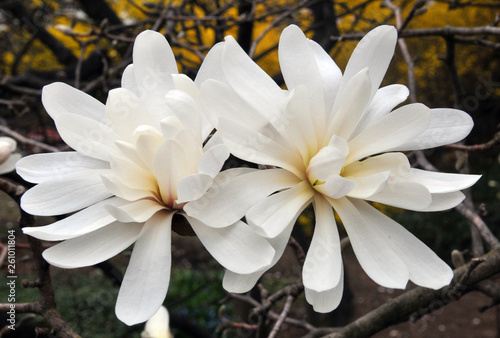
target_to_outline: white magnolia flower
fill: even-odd
[[[16,150],[17,144],[15,140],[9,137],[0,137],[0,175],[8,173],[14,170],[16,163],[22,156],[17,153],[12,153]]]
[[[285,248],[297,217],[308,205],[313,204],[316,223],[312,241],[302,270],[306,298],[316,311],[329,312],[339,305],[343,289],[343,269],[338,231],[335,223],[334,209],[340,216],[361,266],[376,283],[389,288],[404,288],[409,280],[426,287],[437,289],[449,283],[453,275],[452,270],[433,252],[409,232],[365,201],[371,201],[416,211],[436,211],[452,208],[461,202],[465,196],[459,191],[474,184],[480,176],[430,172],[412,168],[403,151],[434,147],[459,141],[469,133],[473,125],[470,116],[461,111],[450,109],[430,109],[422,104],[411,104],[392,110],[409,96],[407,88],[401,85],[379,86],[392,58],[398,34],[393,27],[381,26],[371,31],[362,39],[353,53],[343,75],[329,55],[316,43],[307,39],[297,26],[290,26],[282,32],[279,45],[280,64],[288,90],[283,90],[248,57],[231,36],[212,49],[205,62],[220,66],[223,74],[218,80],[208,80],[201,88],[202,101],[206,104],[208,116],[233,154],[242,159],[272,167],[266,170],[236,170],[231,178],[212,186],[205,196],[184,208],[189,215],[200,218],[212,226],[229,224],[245,216],[248,223],[256,232],[267,238],[276,250],[272,265],[258,272],[245,275],[227,271],[223,283],[227,291],[247,292],[262,274],[279,259]]]
[[[146,30],[137,37],[133,52],[133,64],[126,68],[122,80],[122,88],[111,90],[106,105],[86,94],[62,83],[55,83],[43,88],[42,100],[45,108],[54,121],[63,140],[77,151],[34,155],[18,161],[17,171],[25,180],[38,184],[23,195],[22,208],[35,215],[60,215],[80,211],[62,220],[46,226],[23,229],[25,233],[43,240],[65,240],[44,252],[44,258],[53,265],[64,268],[73,268],[93,265],[108,259],[135,243],[117,300],[116,313],[119,319],[130,325],[146,321],[159,309],[166,295],[169,283],[171,263],[171,228],[174,215],[185,217],[200,240],[211,254],[227,269],[239,273],[251,273],[270,263],[275,251],[267,242],[238,220],[230,224],[214,227],[184,213],[183,206],[190,201],[197,199],[205,193],[230,153],[224,145],[211,142],[202,147],[212,128],[201,114],[196,83],[178,73],[176,62],[170,46],[160,33]],[[204,67],[200,72],[200,78],[210,73],[210,68]]]
[[[144,330],[141,333],[141,338],[171,338],[172,336],[169,329],[169,314],[167,309],[162,305],[155,314],[146,322]]]

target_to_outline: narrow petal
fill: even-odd
[[[199,161],[198,167],[200,173],[207,174],[213,178],[219,173],[222,167],[229,156],[229,150],[226,145],[220,144],[211,147],[211,148],[204,152]]]
[[[340,69],[333,60],[332,58],[319,44],[312,40],[309,40],[309,43],[315,55],[317,65],[320,71],[320,75],[323,80],[323,87],[325,102],[325,112],[328,114],[331,110],[335,101],[342,78],[342,73]],[[327,121],[329,118],[327,115]]]
[[[121,87],[127,89],[131,91],[136,95],[139,95],[137,87],[137,83],[135,77],[135,72],[133,68],[133,64],[129,64],[124,70],[122,75],[121,82]]]
[[[329,123],[328,131],[328,135],[336,135],[346,140],[349,140],[370,101],[371,85],[369,69],[368,68],[364,68],[354,75],[340,92],[334,104],[330,115],[332,119]]]
[[[58,132],[66,143],[82,155],[93,158],[105,161],[109,160],[110,155],[119,153],[114,142],[119,138],[113,129],[104,124],[83,116],[74,114],[60,114],[55,120]]]
[[[272,195],[262,200],[249,209],[246,216],[248,223],[257,233],[265,237],[273,238],[280,234],[292,220],[296,219],[310,202],[314,192],[308,181],[303,181],[291,188]]]
[[[222,56],[225,44],[224,42],[219,42],[212,47],[207,54],[201,66],[200,67],[196,76],[195,83],[200,89],[204,82],[211,79],[219,81],[224,81],[224,74],[222,71]]]
[[[421,184],[427,188],[432,193],[447,193],[467,189],[476,183],[481,177],[481,175],[475,175],[459,174],[435,172],[411,168],[408,176],[403,178],[407,182],[413,182]]]
[[[459,191],[454,192],[446,193],[437,193],[431,194],[432,200],[431,204],[426,208],[420,209],[417,211],[426,212],[430,212],[447,210],[455,207],[459,205],[465,199],[465,195]]]
[[[254,233],[246,224],[240,221],[225,228],[216,228],[210,227],[196,219],[188,216],[185,216],[203,245],[218,262],[227,269],[235,273],[246,274],[255,272],[270,264],[274,256],[275,251],[271,245],[263,238]]]
[[[76,268],[95,265],[113,257],[128,247],[136,241],[142,228],[142,224],[113,222],[97,230],[75,238],[69,239],[50,248],[44,251],[43,255],[44,259],[52,265],[62,268]]]
[[[106,210],[116,219],[121,222],[145,222],[151,218],[154,214],[161,210],[165,209],[165,206],[152,199],[142,199],[140,200],[131,202],[126,204],[118,205],[106,205]]]
[[[347,179],[338,175],[332,175],[328,178],[324,184],[315,185],[315,189],[324,195],[334,199],[343,197],[344,196],[352,191],[356,188],[357,184],[354,180]]]
[[[206,174],[194,174],[183,177],[179,182],[177,186],[177,197],[176,204],[184,203],[195,200],[201,197],[208,189],[213,182],[213,178]]]
[[[153,171],[158,183],[160,189],[162,200],[168,205],[172,206],[174,201],[177,200],[177,186],[180,180],[189,173],[186,166],[186,155],[181,145],[177,142],[173,140],[167,140],[159,147],[153,163]]]
[[[250,162],[278,166],[294,173],[299,177],[303,176],[303,163],[300,157],[274,140],[275,137],[281,137],[278,135],[265,135],[247,127],[239,123],[221,118],[219,122],[218,131],[223,139],[225,144],[230,148],[231,153],[240,158]]]
[[[21,203],[22,208],[27,212],[36,215],[46,216],[53,215],[60,215],[76,211],[112,196],[103,183],[100,170],[87,170],[68,175],[57,179],[43,182],[30,189],[22,196]]]
[[[430,206],[432,202],[431,194],[428,189],[419,183],[407,182],[396,182],[389,180],[382,190],[377,193],[365,198],[368,200],[381,203],[392,206],[409,210],[419,210],[424,209]]]
[[[249,274],[239,274],[226,270],[223,279],[223,288],[229,292],[241,293],[250,291],[255,285],[259,279],[265,272],[276,264],[283,254],[287,246],[296,220],[294,218],[279,235],[274,238],[270,238],[266,240],[275,248],[275,253],[271,263],[266,267],[256,272]]]
[[[165,97],[166,104],[173,114],[175,116],[179,119],[184,127],[191,129],[199,140],[201,143],[201,130],[202,126],[201,113],[200,108],[194,98],[187,93],[181,90],[177,89],[173,89],[168,92]]]
[[[269,75],[264,72],[243,50],[232,36],[225,37],[225,46],[222,58],[222,65],[225,77],[234,90],[245,100],[250,103],[259,111],[266,113],[268,117],[277,116],[280,114],[282,105],[286,99],[286,94],[272,79]]]
[[[117,88],[109,91],[105,112],[107,125],[125,141],[131,141],[133,137],[133,133],[138,126],[147,125],[157,127],[159,122],[152,118],[147,109],[133,92],[124,88]]]
[[[161,97],[170,89],[174,88],[173,80],[170,74],[178,74],[177,64],[173,52],[164,36],[158,32],[147,30],[138,35],[134,43],[133,54],[133,61],[135,77],[140,99],[144,100],[155,97]]]
[[[42,102],[49,115],[54,119],[63,114],[76,114],[98,121],[102,121],[104,118],[105,105],[89,95],[73,87],[61,82],[56,82],[51,84],[44,86],[42,92]]]
[[[259,271],[249,274],[241,274],[235,273],[229,270],[226,270],[223,277],[223,282],[222,284],[224,289],[229,292],[236,293],[244,293],[250,291],[254,287],[265,271]]]
[[[315,55],[307,38],[298,26],[291,25],[284,29],[280,37],[279,46],[279,62],[288,90],[292,90],[301,85],[307,87],[308,102],[312,111],[314,111],[313,120],[316,130],[322,134],[325,128],[325,123],[326,119],[325,114],[324,89],[323,79],[321,77]]]
[[[1,164],[0,165],[0,175],[10,172],[15,170],[16,166],[16,164],[22,157],[22,155],[18,153],[13,153],[15,154],[11,154],[7,160]]]
[[[290,92],[284,109],[284,113],[280,120],[282,123],[282,127],[289,143],[295,146],[302,156],[305,166],[318,149],[318,135],[316,132],[313,122],[313,115],[309,105],[307,97],[308,93],[306,87],[302,86],[298,86]]]
[[[383,214],[365,202],[357,200],[352,203],[366,219],[371,221],[370,222],[376,231],[390,239],[386,242],[398,257],[403,260],[409,271],[409,277],[411,281],[418,285],[434,289],[438,289],[449,284],[453,277],[453,273],[452,269],[424,244],[399,224]]]
[[[473,126],[473,120],[468,114],[462,111],[454,109],[431,109],[430,122],[426,130],[416,137],[411,139],[403,144],[390,150],[402,150],[407,151],[432,148],[457,142],[465,138],[470,132]]]
[[[416,103],[404,106],[394,111],[366,129],[361,133],[352,139],[349,143],[350,152],[346,161],[346,165],[362,158],[368,156],[383,152],[386,152],[412,139],[426,129],[429,123],[430,115],[430,111],[425,105]]]
[[[356,187],[347,193],[348,196],[354,198],[365,199],[379,192],[384,188],[386,183],[390,176],[391,172],[389,171],[384,171],[379,173],[378,173],[367,176],[357,177],[351,176],[346,178],[355,182],[356,183]]]
[[[371,96],[372,98],[379,87],[386,72],[393,56],[397,40],[397,30],[392,26],[383,25],[375,28],[365,35],[360,41],[353,52],[347,64],[339,91],[340,93],[345,85],[346,86],[350,79],[361,70],[366,67],[370,69],[371,87]]]
[[[328,177],[339,174],[345,162],[345,155],[341,151],[334,147],[330,146],[327,146],[320,149],[314,157],[310,160],[309,165],[307,169],[307,174],[310,179],[322,181],[326,181]]]
[[[53,179],[57,177],[61,177],[72,173],[92,169],[109,169],[109,163],[89,157],[83,156],[75,152],[58,152],[54,153],[49,153],[37,154],[24,157],[17,162],[16,167],[17,173],[26,181],[34,183],[39,183]]]
[[[407,157],[404,153],[396,152],[398,153],[386,153],[370,157],[361,161],[356,161],[344,167],[342,175],[348,178],[355,177],[364,177],[380,173],[386,171],[390,171],[393,175],[407,177],[410,169],[410,164]]]
[[[238,121],[252,129],[259,130],[269,123],[269,120],[236,93],[232,87],[225,83],[211,79],[207,79],[203,84],[200,90],[200,96],[205,109],[204,111],[208,119],[214,126],[218,126],[219,117]]]
[[[146,321],[154,315],[162,304],[165,298],[168,288],[170,278],[171,260],[171,224],[173,212],[158,212],[155,216],[145,223],[134,246],[133,250],[118,296],[115,311],[118,318],[127,325],[132,325]]]
[[[404,261],[394,252],[389,244],[392,241],[391,234],[378,231],[372,224],[372,220],[363,213],[347,198],[343,198],[336,200],[328,200],[337,212],[343,223],[356,256],[361,266],[370,278],[380,285],[390,288],[405,288],[409,277],[409,272]]]
[[[394,84],[378,89],[369,105],[357,126],[353,134],[354,137],[363,130],[388,114],[398,105],[407,99],[409,92],[408,88],[404,85]]]
[[[31,227],[25,227],[22,229],[24,233],[39,239],[53,241],[64,240],[84,235],[91,232],[99,229],[117,220],[105,209],[105,205],[113,205],[118,206],[127,202],[119,198],[114,197],[97,203],[86,208],[61,220],[45,226]]]
[[[344,277],[343,266],[342,261],[340,265],[341,272],[339,281],[337,285],[331,289],[318,292],[314,290],[307,287],[304,287],[305,296],[308,303],[313,306],[314,311],[321,313],[327,313],[332,311],[336,309],[339,305],[341,301],[343,293],[344,285]]]
[[[308,249],[302,272],[303,282],[305,288],[319,292],[329,290],[337,286],[341,281],[342,260],[340,246],[340,241],[332,206],[320,195],[316,195],[313,202],[316,222],[313,235],[309,249]]]

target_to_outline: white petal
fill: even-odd
[[[332,120],[328,121],[329,125],[328,130],[328,135],[336,135],[348,141],[362,116],[365,109],[370,101],[371,85],[370,76],[368,68],[364,68],[354,75],[345,86],[345,87],[340,90],[333,106],[331,113]]]
[[[414,236],[403,227],[371,206],[365,201],[353,201],[354,205],[359,211],[371,224],[377,232],[389,239],[387,243],[397,256],[403,260],[409,271],[409,277],[411,281],[418,285],[430,288],[437,289],[449,284],[453,276],[453,270],[423,243]]]
[[[432,148],[457,142],[465,138],[470,132],[473,126],[473,120],[468,114],[462,111],[454,109],[431,109],[430,122],[427,129],[416,137],[399,146],[392,149],[393,150],[403,150],[405,151]]]
[[[411,210],[419,210],[424,209],[430,206],[432,202],[432,198],[428,189],[421,184],[410,182],[396,182],[389,180],[382,190],[373,195],[366,197],[367,200],[373,201],[400,208]]]
[[[106,205],[106,210],[116,219],[121,222],[145,222],[151,218],[154,214],[161,210],[165,209],[165,206],[161,204],[155,200],[149,199],[142,199],[130,203],[119,205]]]
[[[162,199],[165,204],[172,206],[174,201],[177,200],[177,186],[180,180],[187,175],[190,174],[187,170],[186,161],[186,155],[181,145],[177,142],[173,140],[167,140],[159,147],[153,162],[153,169],[154,175],[158,181],[159,186]]]
[[[308,93],[306,88],[303,86],[298,86],[291,91],[291,92],[284,108],[284,112],[280,120],[282,123],[283,134],[286,135],[288,142],[293,145],[301,154],[305,165],[317,151],[318,147],[318,138],[319,134],[316,133],[314,124],[313,123],[313,115],[309,105],[307,97]]]
[[[118,139],[118,135],[109,127],[104,124],[82,116],[74,114],[60,114],[55,120],[58,132],[66,143],[82,155],[106,161],[109,160],[110,155],[119,153],[114,142]]]
[[[197,102],[187,93],[183,91],[177,89],[173,89],[166,94],[165,99],[166,104],[173,114],[175,116],[179,119],[184,127],[192,130],[200,141],[201,143],[201,129],[202,125],[201,116],[201,112]]]
[[[142,228],[142,224],[114,222],[94,231],[76,238],[69,239],[50,248],[44,251],[43,255],[44,259],[52,265],[62,268],[75,268],[95,265],[113,257],[128,247],[136,241]]]
[[[223,281],[222,285],[225,290],[229,292],[236,293],[244,293],[250,291],[254,287],[265,271],[258,271],[251,274],[238,274],[233,272],[227,269],[224,274]]]
[[[343,173],[342,175],[348,178],[355,177],[364,177],[380,173],[386,171],[390,171],[392,175],[407,177],[410,169],[410,164],[407,157],[404,153],[396,152],[398,153],[386,153],[379,155],[370,157],[361,161],[354,162],[343,168]]]
[[[364,214],[347,198],[343,198],[336,200],[328,200],[337,212],[343,223],[356,256],[361,266],[370,278],[380,285],[390,288],[405,288],[409,277],[409,272],[404,261],[394,252],[389,244],[392,241],[390,233],[382,233],[373,226],[371,219]]]
[[[31,227],[25,227],[21,230],[26,234],[42,240],[49,240],[51,241],[64,240],[84,235],[101,228],[117,220],[105,209],[105,205],[114,205],[118,206],[127,202],[118,198],[110,198],[90,206],[80,211],[61,220],[45,226]]]
[[[171,260],[171,224],[173,213],[169,212],[159,212],[145,224],[134,246],[133,250],[118,296],[115,311],[118,318],[127,325],[132,325],[146,321],[154,315],[162,304],[165,298],[168,288],[170,278]]]
[[[389,171],[385,171],[367,176],[357,177],[352,176],[346,177],[356,183],[356,187],[346,195],[353,198],[365,199],[379,192],[384,188],[386,183],[390,176],[391,172]]]
[[[22,197],[21,201],[21,205],[24,210],[29,213],[43,216],[64,214],[76,211],[112,196],[103,183],[100,174],[103,173],[99,170],[88,170],[66,175],[63,177],[41,183],[27,191]]]
[[[367,127],[387,115],[399,104],[406,100],[409,94],[408,88],[404,85],[394,84],[378,89],[359,123],[358,124],[353,135],[354,137]]]
[[[17,162],[16,167],[17,173],[26,181],[34,183],[39,183],[69,174],[90,169],[109,169],[109,164],[103,161],[81,155],[76,152],[56,152],[54,153],[46,153],[33,155],[24,157]]]
[[[407,182],[415,182],[423,185],[432,193],[447,193],[465,189],[470,187],[476,183],[481,177],[481,175],[473,175],[459,174],[435,172],[411,168],[408,176],[403,178]]]
[[[225,44],[224,42],[219,42],[212,47],[207,54],[200,67],[196,76],[195,83],[200,89],[205,81],[213,79],[219,81],[224,81],[224,75],[222,71],[222,56]]]
[[[10,172],[15,170],[16,166],[16,163],[22,158],[22,154],[15,153],[10,155],[6,161],[1,164],[0,165],[0,175]]]
[[[254,170],[249,172],[231,169],[220,173],[225,175],[224,181],[214,183],[208,190],[206,194],[196,201],[190,202],[183,207],[189,216],[196,218],[213,227],[223,227],[234,223],[242,218],[248,210],[252,206],[274,192],[291,187],[297,184],[299,180],[294,175],[287,171],[282,169]]]
[[[201,197],[208,189],[213,182],[213,178],[206,174],[194,174],[183,177],[179,182],[177,186],[177,198],[176,203],[183,203],[195,200]]]
[[[332,289],[340,283],[342,266],[342,261],[339,236],[332,206],[322,197],[317,194],[313,202],[316,222],[313,235],[309,249],[308,249],[302,272],[304,287],[315,291],[320,292]]]
[[[225,83],[209,79],[203,83],[200,92],[200,96],[205,108],[204,112],[209,120],[214,126],[218,125],[219,118],[222,117],[238,121],[248,127],[259,131],[264,126],[269,123],[268,119],[236,93],[233,88]]]
[[[102,175],[101,179],[108,192],[116,196],[128,201],[133,201],[144,198],[149,198],[153,197],[152,191],[148,190],[132,188],[124,184],[117,176],[113,175]]]
[[[204,152],[199,161],[198,167],[200,172],[208,175],[213,178],[219,173],[222,167],[229,156],[229,150],[225,144],[221,144],[210,147],[211,148]]]
[[[133,53],[133,66],[139,96],[143,101],[156,97],[161,98],[170,89],[174,89],[172,74],[178,74],[177,64],[173,52],[164,36],[158,32],[147,30],[138,35],[134,44]]]
[[[339,92],[340,93],[349,80],[363,68],[368,67],[370,71],[371,84],[371,96],[372,98],[380,85],[393,56],[397,40],[397,30],[392,26],[381,25],[377,27],[366,34],[356,47],[351,56],[344,72],[343,80],[340,87]]]
[[[130,141],[132,140],[134,131],[138,126],[145,125],[156,127],[158,126],[158,122],[152,118],[145,106],[141,102],[137,96],[130,90],[123,88],[117,88],[109,91],[105,112],[107,124],[116,134],[120,135],[123,140]]]
[[[280,234],[292,220],[294,220],[307,206],[310,202],[314,192],[308,181],[303,181],[291,188],[277,193],[263,199],[248,210],[246,217],[248,224],[259,234],[265,237],[273,238]]]
[[[259,112],[265,112],[268,117],[275,116],[280,113],[282,105],[286,99],[285,92],[258,66],[250,58],[237,43],[235,39],[231,36],[225,37],[225,46],[222,58],[222,65],[225,77],[233,89],[244,99],[255,107]]]
[[[420,209],[417,211],[426,212],[430,212],[447,210],[455,207],[459,205],[465,199],[465,195],[459,191],[448,193],[437,193],[431,194],[432,200],[431,204],[426,208]]]
[[[314,157],[310,160],[309,165],[307,169],[307,174],[310,179],[322,181],[326,181],[328,177],[339,174],[345,162],[345,155],[341,151],[334,147],[330,146],[327,146],[320,149]]]
[[[121,82],[121,87],[127,89],[131,91],[135,94],[138,95],[137,83],[135,77],[135,72],[133,68],[133,64],[129,64],[124,70],[122,75]]]
[[[332,175],[326,179],[326,183],[317,185],[315,187],[316,190],[329,197],[334,199],[343,197],[344,196],[352,191],[356,188],[357,184],[355,181],[336,175]]]
[[[275,250],[275,254],[269,266],[251,274],[239,274],[226,270],[223,280],[223,288],[229,292],[241,293],[250,291],[255,285],[259,278],[269,269],[276,264],[283,254],[289,241],[296,219],[293,219],[279,235],[274,238],[266,239],[272,245]]]
[[[194,218],[186,216],[194,231],[204,246],[217,261],[227,269],[235,273],[246,274],[255,272],[270,264],[274,256],[275,251],[269,243],[263,238],[257,235],[244,223],[239,221],[224,228],[216,228],[210,227]]]
[[[342,78],[342,73],[339,67],[338,67],[330,56],[319,44],[312,40],[309,40],[309,43],[314,53],[316,58],[316,62],[320,71],[320,75],[323,80],[323,88],[325,100],[325,111],[327,114],[331,111],[334,102],[336,98],[337,94]]]
[[[364,130],[349,142],[350,152],[346,161],[346,165],[367,156],[388,151],[412,139],[426,129],[429,123],[430,115],[430,110],[422,104],[415,103],[401,107]]]
[[[344,277],[343,266],[342,261],[340,266],[341,272],[340,278],[338,284],[334,287],[328,290],[325,290],[320,292],[304,287],[305,297],[308,303],[310,303],[313,307],[314,311],[321,313],[327,313],[332,311],[336,309],[339,305],[341,301],[343,293],[344,285]]]
[[[49,115],[54,119],[63,114],[76,114],[98,121],[102,121],[104,118],[105,105],[89,95],[62,82],[56,82],[43,87],[42,94],[42,102]]]
[[[146,323],[144,329],[141,333],[141,338],[170,338],[171,336],[169,329],[169,314],[167,310],[164,306],[160,306],[160,307],[153,317],[150,318]]]
[[[301,85],[307,87],[308,98],[308,102],[314,112],[313,119],[315,127],[318,132],[324,131],[326,118],[325,116],[324,89],[323,81],[317,64],[315,55],[308,40],[300,28],[295,25],[291,25],[284,29],[280,37],[279,44],[279,62],[288,90],[292,90]]]
[[[304,176],[303,163],[300,157],[274,140],[281,135],[265,135],[241,124],[233,121],[221,118],[219,122],[218,131],[223,139],[225,144],[230,148],[231,153],[240,158],[250,162],[269,165],[274,165],[288,170],[294,173],[299,177]]]

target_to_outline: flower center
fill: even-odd
[[[335,135],[331,140],[328,145],[322,148],[311,158],[306,173],[311,186],[317,191],[331,198],[339,198],[344,196],[356,187],[356,182],[342,177],[341,175],[348,151],[347,141]]]

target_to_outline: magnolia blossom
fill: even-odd
[[[420,103],[406,105],[393,110],[408,97],[408,89],[400,84],[379,87],[393,55],[397,38],[396,28],[382,25],[368,33],[357,45],[343,74],[326,52],[316,43],[307,39],[298,27],[291,25],[283,31],[279,44],[279,61],[288,90],[283,90],[245,54],[231,36],[213,48],[205,62],[221,68],[220,78],[206,81],[201,88],[201,96],[210,120],[231,152],[239,158],[267,166],[267,170],[235,169],[230,178],[212,186],[204,197],[184,208],[190,216],[200,218],[212,227],[230,224],[244,216],[251,227],[270,242],[276,250],[271,265],[253,274],[241,274],[227,271],[223,281],[225,289],[236,292],[247,292],[262,274],[281,257],[298,215],[312,202],[315,216],[315,229],[302,272],[306,298],[316,311],[329,312],[338,306],[343,292],[343,271],[339,237],[334,215],[334,209],[338,214],[346,230],[357,258],[365,272],[377,283],[387,288],[404,288],[409,280],[421,286],[438,289],[450,282],[454,272],[437,255],[404,228],[365,201],[371,201],[416,211],[435,211],[453,208],[465,198],[461,191],[478,181],[479,176],[431,172],[412,168],[404,151],[440,146],[462,140],[470,131],[473,125],[470,115],[455,109],[431,109]]]
[[[169,328],[169,314],[167,309],[162,305],[155,314],[146,322],[144,330],[141,333],[141,338],[168,338],[172,337]]]
[[[212,128],[200,111],[198,86],[184,75],[178,75],[177,65],[171,49],[162,34],[147,30],[137,37],[133,52],[133,64],[127,67],[122,77],[122,87],[111,91],[105,105],[88,95],[63,83],[55,83],[43,88],[42,101],[64,141],[77,151],[32,155],[18,162],[17,171],[25,180],[38,184],[23,195],[22,208],[35,215],[60,215],[79,211],[70,216],[47,226],[24,228],[25,233],[43,240],[64,241],[46,250],[43,255],[48,262],[61,268],[73,268],[93,265],[113,257],[134,243],[132,254],[117,298],[116,313],[119,319],[129,325],[143,322],[154,315],[163,302],[168,288],[171,264],[171,228],[173,218],[179,215],[187,220],[197,236],[214,258],[227,269],[237,273],[248,274],[270,264],[274,253],[273,247],[239,220],[213,227],[184,212],[183,206],[205,194],[229,154],[225,145],[209,142],[203,146]],[[200,71],[200,78],[210,75],[211,69],[204,66]]]
[[[17,153],[13,153],[16,149],[17,144],[15,140],[9,137],[0,137],[0,175],[8,173],[14,170],[16,162],[23,156]]]

